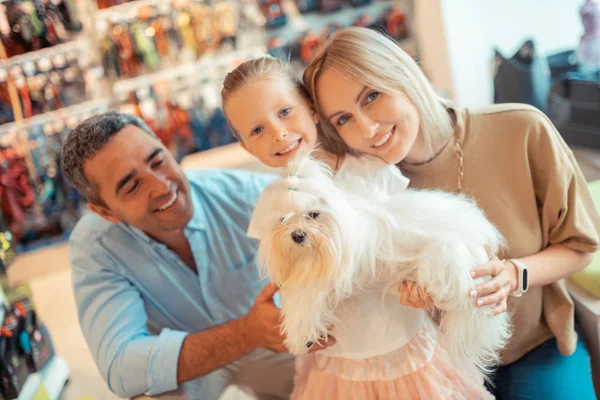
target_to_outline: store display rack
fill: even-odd
[[[8,58],[0,41],[0,173],[11,170],[15,175],[10,184],[13,196],[21,201],[16,208],[5,210],[4,217],[18,243],[18,251],[27,251],[54,241],[45,238],[67,237],[82,203],[62,175],[56,173],[61,143],[73,127],[90,116],[111,109],[137,114],[144,119],[179,161],[189,153],[218,148],[235,142],[220,107],[220,83],[227,72],[243,61],[266,53],[292,62],[300,73],[327,37],[337,29],[352,25],[402,32],[394,37],[408,53],[418,58],[418,47],[413,30],[414,0],[138,0],[127,2],[120,0],[55,0],[52,4],[58,6],[65,2],[75,13],[82,28],[57,45]],[[53,196],[43,196],[41,191],[49,189]],[[5,0],[12,4],[23,0]],[[69,218],[63,218],[61,212],[67,213]]]

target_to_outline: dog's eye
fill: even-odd
[[[310,219],[316,219],[320,214],[320,212],[318,211],[312,211],[307,214]]]
[[[280,221],[281,223],[285,223],[286,219],[285,216],[281,216],[283,217],[280,217]]]

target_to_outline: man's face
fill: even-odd
[[[116,134],[94,157],[84,163],[84,172],[88,180],[95,188],[105,205],[89,204],[90,209],[108,220],[116,223],[123,221],[141,230],[154,237],[159,237],[166,233],[182,229],[191,220],[193,213],[189,183],[175,160],[159,140],[150,136],[138,127],[129,125]]]

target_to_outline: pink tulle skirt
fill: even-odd
[[[364,359],[348,359],[322,355],[317,352],[297,359],[295,385],[291,400],[319,400],[323,399],[334,400],[386,400],[390,399],[423,400],[477,400],[494,398],[484,387],[482,378],[480,382],[473,382],[462,376],[451,365],[448,354],[440,343],[439,333],[431,321],[427,321],[424,326],[412,340],[400,348],[390,353]]]

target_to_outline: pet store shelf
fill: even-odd
[[[29,375],[19,395],[18,400],[30,400],[34,399],[38,400],[58,400],[63,389],[69,377],[69,369],[65,360],[55,355],[42,370],[41,372]]]
[[[5,60],[4,66],[12,67],[13,66],[30,62],[34,62],[45,57],[52,57],[61,54],[65,54],[74,51],[86,50],[92,48],[92,43],[88,40],[77,37],[72,40],[50,47],[45,48],[10,57]]]
[[[397,1],[372,2],[373,3],[358,7],[354,7],[346,6],[339,11],[328,13],[313,12],[313,13],[300,14],[295,5],[284,2],[282,6],[288,16],[288,20],[287,24],[279,28],[268,30],[267,34],[269,38],[278,37],[285,41],[291,40],[301,33],[310,30],[316,31],[324,28],[331,23],[337,23],[345,26],[349,26],[361,16],[366,14],[375,19],[380,16],[382,12],[394,5],[398,5]]]
[[[50,400],[50,398],[44,383],[43,378],[41,374],[31,374],[27,379],[21,390],[21,391],[17,400],[30,400],[35,399],[46,400]]]
[[[147,6],[159,6],[170,7],[171,2],[168,0],[136,0],[102,9],[97,11],[95,15],[96,20],[117,19],[117,20],[128,19],[135,17],[140,7]]]
[[[266,48],[262,45],[238,51],[210,54],[206,55],[199,60],[176,67],[160,71],[145,74],[132,78],[121,79],[113,85],[113,93],[118,97],[119,94],[126,93],[141,88],[150,86],[154,83],[163,80],[171,80],[183,77],[190,79],[198,80],[207,79],[215,75],[219,68],[228,68],[237,60],[243,60],[258,56],[265,54]]]
[[[62,120],[68,120],[69,117],[82,116],[91,116],[91,114],[97,111],[107,109],[110,104],[110,99],[106,98],[99,99],[91,100],[82,103],[76,104],[27,118],[23,120],[21,125],[25,128],[34,124],[40,124],[49,122],[60,123],[66,123]],[[0,144],[4,141],[13,139],[11,137],[20,132],[18,124],[13,122],[0,125]]]
[[[65,360],[58,356],[54,356],[47,366],[43,368],[42,372],[44,383],[48,392],[50,399],[54,400],[58,399],[69,377],[69,368]]]

